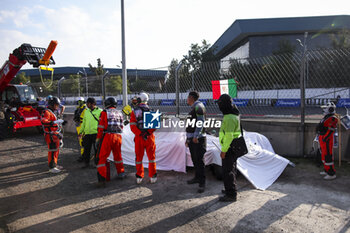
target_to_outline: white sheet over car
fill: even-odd
[[[264,136],[260,134],[252,132],[243,132],[248,148],[249,153],[237,160],[237,169],[258,189],[265,190],[278,178],[288,164],[288,160],[274,153],[274,151],[268,139]],[[172,170],[180,172],[186,172],[186,166],[193,166],[188,148],[185,145],[186,136],[185,132],[173,132],[155,132],[156,144],[156,157],[157,169],[162,170]],[[134,135],[127,124],[122,135],[123,139],[122,148],[122,155],[124,163],[135,166],[134,139]],[[207,151],[204,157],[205,165],[216,164],[221,166],[220,149],[220,145],[218,137],[207,135]],[[144,166],[148,168],[148,160],[146,152],[143,161]],[[113,160],[112,153],[109,159]]]

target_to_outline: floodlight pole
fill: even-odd
[[[127,96],[127,72],[126,67],[125,48],[125,30],[124,11],[124,0],[121,0],[121,27],[122,33],[121,31],[122,37],[122,74],[123,92],[123,106],[126,106],[128,101]]]

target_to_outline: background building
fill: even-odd
[[[278,18],[256,19],[236,20],[221,36],[213,45],[211,49],[216,57],[221,60],[221,64],[222,68],[228,68],[230,59],[255,58],[279,54],[289,52],[302,52],[304,49],[302,45],[306,44],[309,50],[332,48],[337,48],[337,40],[341,33],[346,33],[346,30],[350,30],[350,15],[339,15],[337,16],[299,17],[291,18]],[[309,33],[304,42],[304,36],[305,32]]]

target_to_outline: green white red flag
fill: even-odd
[[[236,83],[234,79],[228,79],[224,80],[212,80],[212,85],[213,99],[216,100],[223,94],[227,94],[231,96],[232,98],[236,98],[237,96],[237,87]]]

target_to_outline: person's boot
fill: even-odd
[[[199,193],[203,193],[205,190],[205,185],[204,184],[200,184],[198,189],[197,192]]]
[[[336,179],[336,175],[335,174],[333,175],[328,175],[328,174],[323,178],[326,180],[331,180]]]
[[[118,177],[116,178],[121,180],[125,178],[126,176],[125,172],[121,172],[123,173],[120,173],[116,176]]]
[[[58,173],[62,171],[56,167],[49,169],[49,172],[52,173]]]
[[[136,176],[136,182],[137,184],[141,184],[143,179],[143,178],[137,175]]]
[[[105,188],[106,186],[106,181],[99,181],[96,183],[96,187],[99,188]]]
[[[231,196],[226,195],[219,197],[219,201],[222,202],[236,202],[237,198],[237,196]]]
[[[150,183],[153,183],[151,184],[156,183],[157,179],[157,174],[153,175],[150,179]]]
[[[189,180],[188,179],[187,184],[194,184],[199,183],[199,180],[195,178]]]

